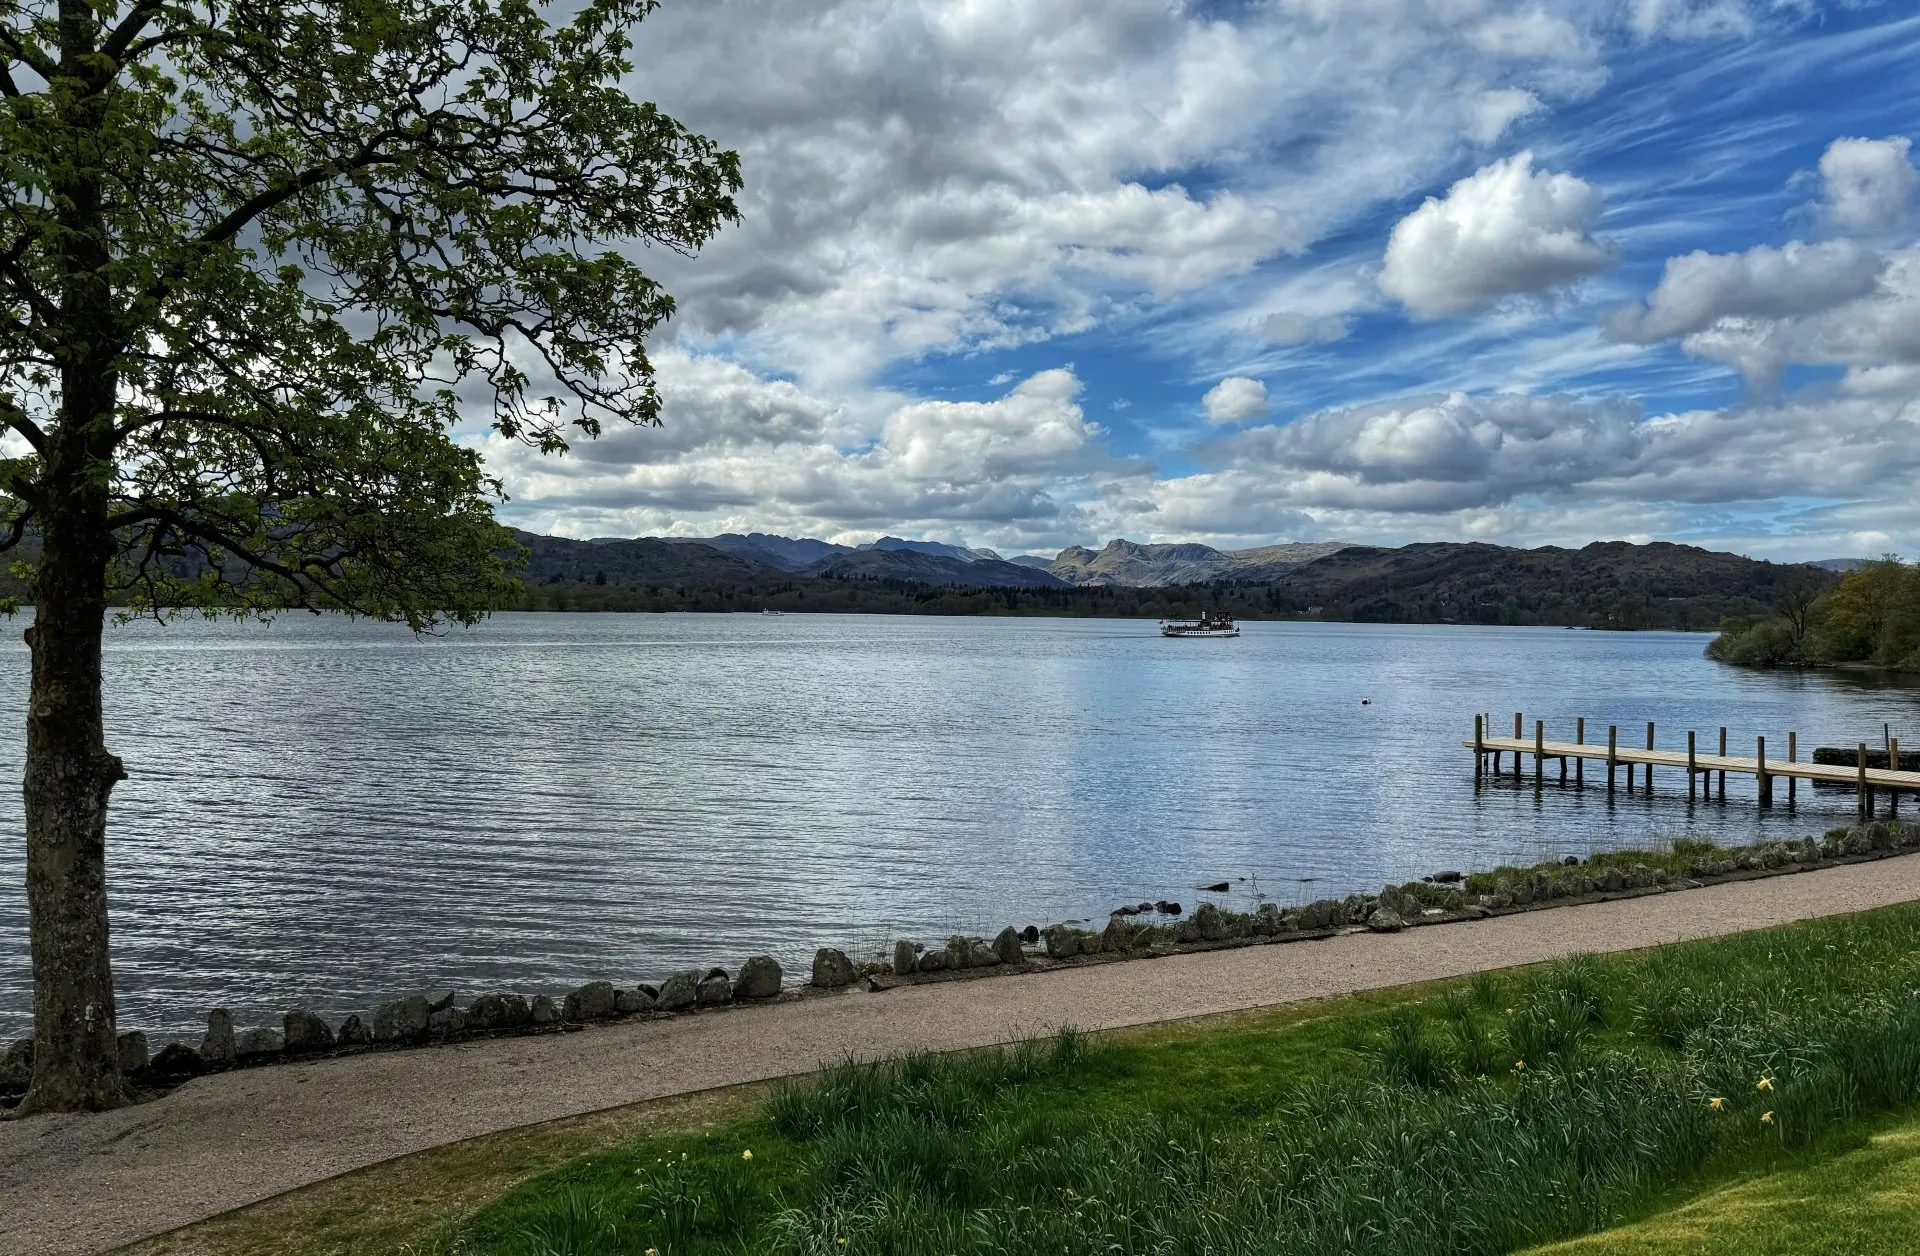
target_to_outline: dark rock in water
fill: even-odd
[[[1436,873],[1429,879],[1434,882],[1442,884],[1455,884],[1464,880],[1463,874],[1457,871],[1449,870]]]
[[[444,1039],[458,1037],[465,1033],[468,1024],[466,1012],[458,1007],[449,1007],[429,1014],[428,1023],[428,1032],[431,1037]]]
[[[594,981],[581,986],[566,996],[563,1008],[563,1016],[567,1021],[577,1023],[607,1019],[615,1014],[617,994],[615,987],[609,981]]]
[[[703,976],[702,980],[708,980],[718,977],[730,977],[730,974],[723,968],[716,966],[708,969]]]
[[[149,1050],[147,1038],[143,1031],[134,1030],[121,1033],[117,1036],[117,1051],[119,1071],[124,1075],[136,1074],[147,1068],[149,1061]]]
[[[32,1038],[15,1040],[0,1057],[0,1092],[24,1091],[31,1085],[35,1045]]]
[[[1139,908],[1132,905],[1124,905],[1114,909],[1109,913],[1110,917],[1130,917],[1139,913]]]
[[[476,998],[466,1014],[471,1027],[484,1030],[520,1027],[531,1022],[531,1009],[526,997],[517,994],[491,993]]]
[[[1368,929],[1377,932],[1398,932],[1405,928],[1405,921],[1398,913],[1388,907],[1380,907],[1373,911],[1365,922]]]
[[[1136,905],[1135,914],[1150,914],[1154,909],[1154,905],[1149,902],[1142,902]]]
[[[763,999],[775,997],[780,993],[783,975],[781,967],[771,956],[760,955],[749,958],[743,965],[733,993],[737,999]]]
[[[726,1004],[732,1001],[733,994],[732,983],[722,970],[719,976],[707,976],[700,981],[696,989],[696,1003],[701,1006],[713,1006]]]
[[[850,959],[841,951],[835,948],[819,948],[813,960],[811,983],[816,987],[832,989],[842,988],[853,983],[857,975],[855,968]]]
[[[997,935],[992,944],[992,949],[1000,962],[1006,964],[1022,964],[1025,960],[1021,935],[1010,927],[1004,929]]]
[[[647,983],[640,983],[636,988],[637,992],[645,995],[652,1000],[657,1001],[660,994],[659,988]]]
[[[1035,926],[1029,924],[1021,932],[1021,938],[1024,943],[1031,945],[1040,943],[1041,931]]]
[[[432,992],[426,996],[429,1014],[446,1010],[454,1004],[456,997],[455,991],[448,989]]]
[[[218,1068],[230,1065],[235,1057],[235,1037],[230,1012],[223,1008],[216,1008],[209,1013],[207,1031],[199,1048],[199,1055],[208,1066]]]
[[[1208,884],[1196,885],[1195,888],[1203,892],[1218,893],[1230,892],[1231,884],[1228,880]]]
[[[283,1018],[283,1032],[286,1049],[289,1053],[325,1051],[334,1046],[334,1033],[326,1021],[313,1013],[303,1010],[294,1010],[286,1013]]]
[[[1212,941],[1224,939],[1227,934],[1226,922],[1217,907],[1209,903],[1202,903],[1194,912],[1192,921],[1203,940]]]
[[[650,993],[644,988],[637,988],[633,990],[617,990],[615,998],[616,1013],[630,1015],[652,1011],[656,1002],[656,996]]]
[[[1579,866],[1581,862],[1581,857],[1570,855],[1563,858],[1562,862],[1564,866]]]
[[[268,1056],[281,1054],[284,1049],[284,1040],[280,1030],[261,1027],[247,1029],[236,1034],[233,1043],[234,1056],[236,1060],[253,1060]]]
[[[378,1043],[397,1043],[417,1041],[427,1033],[430,1005],[427,998],[417,995],[381,1003],[374,1011],[373,1038]]]
[[[529,1012],[530,1023],[535,1026],[547,1026],[560,1022],[560,1009],[551,997],[540,994],[531,1000]]]
[[[698,997],[698,987],[703,978],[702,970],[692,969],[674,974],[662,983],[655,1009],[661,1011],[679,1011],[694,1005]]]
[[[336,1045],[342,1047],[362,1047],[372,1044],[372,1033],[358,1015],[354,1014],[346,1017],[336,1035]]]
[[[152,1057],[147,1066],[147,1076],[167,1079],[199,1076],[205,1069],[205,1065],[198,1052],[191,1047],[181,1043],[172,1043],[164,1047]]]
[[[1161,900],[1154,904],[1155,911],[1164,915],[1179,915],[1182,911],[1181,903]]]

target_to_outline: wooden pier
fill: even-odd
[[[1645,747],[1621,745],[1618,726],[1608,726],[1605,744],[1586,740],[1586,720],[1577,720],[1573,742],[1547,739],[1544,721],[1536,720],[1530,737],[1525,735],[1522,713],[1515,713],[1512,737],[1492,736],[1490,716],[1475,715],[1473,738],[1461,744],[1475,753],[1475,784],[1502,777],[1506,755],[1512,754],[1511,778],[1523,780],[1524,758],[1531,756],[1535,788],[1544,787],[1548,762],[1558,763],[1557,783],[1566,785],[1571,763],[1576,787],[1583,786],[1586,761],[1605,763],[1607,792],[1616,791],[1618,769],[1625,767],[1625,791],[1634,792],[1636,767],[1640,770],[1643,790],[1652,791],[1655,767],[1682,769],[1686,774],[1688,798],[1696,798],[1702,788],[1712,800],[1717,775],[1719,800],[1724,802],[1727,775],[1755,777],[1760,807],[1773,807],[1776,780],[1786,779],[1789,806],[1795,805],[1799,780],[1824,782],[1854,789],[1861,818],[1874,818],[1880,793],[1886,793],[1889,814],[1897,814],[1899,793],[1920,790],[1920,772],[1867,767],[1867,743],[1860,742],[1856,766],[1811,763],[1799,760],[1797,734],[1789,732],[1785,757],[1769,757],[1765,737],[1757,738],[1753,757],[1728,755],[1727,728],[1720,728],[1714,753],[1703,753],[1695,731],[1688,730],[1686,749],[1658,749],[1654,722],[1645,724]],[[1889,764],[1899,764],[1898,740],[1888,740]]]

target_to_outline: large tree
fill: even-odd
[[[33,1085],[17,1112],[107,1108],[131,1098],[118,1069],[105,891],[108,796],[126,771],[103,741],[101,643],[109,605],[142,611],[340,609],[423,625],[480,617],[502,592],[504,540],[490,509],[500,487],[450,429],[481,414],[502,434],[552,452],[610,422],[656,422],[659,405],[642,341],[672,310],[671,298],[620,250],[640,243],[693,252],[736,213],[737,159],[622,89],[631,32],[654,0],[574,0],[557,13],[535,0],[341,0],[337,2],[0,0],[0,131],[8,205],[0,225],[0,543],[31,560],[31,669],[24,792],[36,1045]]]

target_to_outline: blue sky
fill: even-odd
[[[641,255],[681,299],[681,317],[653,349],[667,402],[666,429],[616,433],[556,464],[493,444],[515,522],[583,536],[762,530],[861,540],[886,532],[1038,552],[1115,537],[1254,545],[1282,539],[1472,539],[1524,545],[1658,537],[1789,559],[1919,549],[1920,216],[1910,141],[1920,92],[1920,20],[1913,5],[1748,1],[1281,0],[1181,5],[1160,0],[772,3],[671,1],[637,33],[634,89],[743,154],[743,222],[695,260]]]

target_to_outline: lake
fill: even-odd
[[[1151,621],[881,617],[512,614],[426,640],[387,626],[294,615],[270,625],[193,622],[115,628],[107,649],[109,742],[132,774],[113,795],[109,880],[122,1028],[193,1035],[216,1004],[255,1024],[299,1004],[336,1016],[427,987],[555,991],[598,977],[629,984],[765,951],[802,975],[818,944],[873,954],[893,935],[924,939],[1105,914],[1118,904],[1165,898],[1193,905],[1195,884],[1231,879],[1230,905],[1342,895],[1431,873],[1701,836],[1733,840],[1818,832],[1851,816],[1852,798],[1801,792],[1798,813],[1756,811],[1750,782],[1730,781],[1727,805],[1686,802],[1683,772],[1665,771],[1653,797],[1500,785],[1475,794],[1471,755],[1460,746],[1476,710],[1547,718],[1551,736],[1570,736],[1577,715],[1599,741],[1611,721],[1636,745],[1651,718],[1671,746],[1726,723],[1741,754],[1763,733],[1777,755],[1794,728],[1805,747],[1893,735],[1920,746],[1920,691],[1839,677],[1741,672],[1702,659],[1703,635],[1251,622],[1240,640],[1162,640]],[[18,791],[0,794],[0,1041],[27,1031],[31,1008]],[[28,662],[15,623],[0,650],[0,775],[19,780]]]

